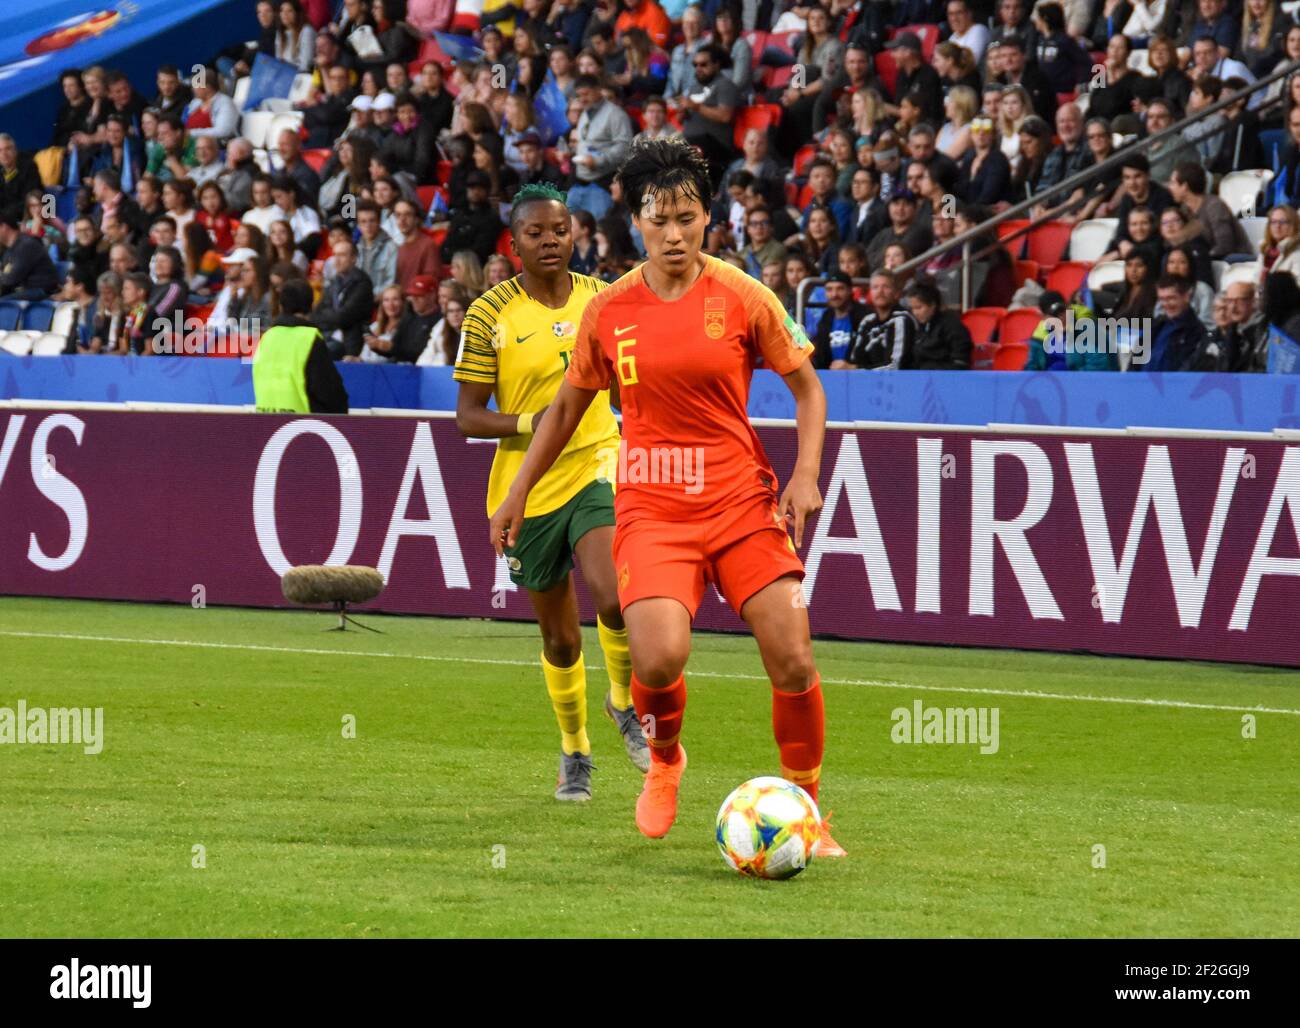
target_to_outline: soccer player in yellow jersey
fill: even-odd
[[[578,609],[571,573],[575,552],[598,613],[598,632],[610,685],[604,709],[619,730],[629,757],[642,773],[649,769],[649,751],[630,694],[631,667],[626,630],[620,609],[612,555],[614,514],[612,485],[621,437],[606,392],[599,392],[554,464],[530,492],[519,537],[505,553],[512,580],[527,589],[543,638],[542,671],[560,729],[562,754],[555,798],[580,801],[591,799],[591,748],[586,729],[586,680]],[[464,436],[499,439],[488,488],[487,509],[490,518],[509,491],[534,433],[562,382],[587,302],[605,286],[601,281],[568,271],[573,245],[570,216],[563,195],[547,185],[529,185],[517,192],[511,211],[512,246],[524,266],[520,275],[495,286],[472,304],[466,314],[454,374],[459,384],[456,425]],[[494,396],[496,412],[487,408]]]

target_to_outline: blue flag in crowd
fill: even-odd
[[[449,33],[434,31],[431,35],[439,44],[445,54],[457,63],[476,60],[484,53],[473,41],[471,37]]]
[[[262,53],[257,53],[250,74],[250,87],[243,109],[245,111],[256,111],[263,100],[271,98],[288,98],[292,90],[293,83],[298,71],[295,65],[266,55]]]
[[[552,146],[556,140],[570,129],[567,116],[567,102],[552,73],[548,70],[542,86],[534,98],[533,106],[537,117],[537,127],[543,138],[543,146]]]
[[[1270,325],[1267,361],[1267,372],[1271,374],[1300,374],[1300,345],[1288,335],[1275,326]]]

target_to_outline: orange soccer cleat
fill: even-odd
[[[677,809],[677,799],[681,778],[687,764],[686,751],[679,746],[680,759],[671,765],[652,758],[636,808],[636,823],[639,830],[649,838],[660,838],[667,834],[675,820]]]
[[[831,835],[830,812],[822,820],[820,828],[820,835],[815,855],[820,858],[839,858],[847,856],[847,852],[835,841]]]

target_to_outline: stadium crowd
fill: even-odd
[[[63,102],[47,150],[29,155],[0,134],[0,299],[63,301],[69,353],[176,353],[159,321],[183,311],[214,329],[274,323],[282,283],[305,278],[314,292],[309,315],[336,361],[453,363],[466,306],[515,271],[504,231],[511,197],[523,183],[548,182],[569,192],[577,270],[612,282],[641,260],[640,240],[613,175],[635,138],[679,132],[704,152],[718,184],[705,249],[765,282],[794,314],[799,283],[819,278],[804,317],[820,368],[1121,368],[1119,353],[1066,354],[1048,344],[1042,315],[1150,319],[1149,370],[1265,371],[1269,322],[1300,339],[1300,75],[1294,74],[1065,191],[1059,185],[1129,145],[1300,59],[1300,25],[1278,0],[792,0],[282,0],[259,0],[251,43],[216,54],[178,54],[146,85],[100,66],[63,72]],[[972,307],[1030,309],[1013,336],[960,309],[962,248],[953,248],[902,274],[896,268],[1027,199],[1052,220],[1006,243],[990,231],[972,248]],[[260,54],[286,62],[299,72],[291,94],[244,110]],[[59,184],[76,192],[75,217],[56,217],[48,191]],[[186,80],[195,58],[209,63]]]

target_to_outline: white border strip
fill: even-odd
[[[536,661],[418,654],[406,654],[381,651],[354,651],[318,648],[303,648],[171,639],[147,639],[66,633],[55,633],[0,630],[3,637],[197,648],[305,655],[362,658],[401,659],[440,663],[536,668]],[[822,683],[871,688],[980,695],[1073,702],[1104,703],[1152,707],[1228,712],[1259,713],[1300,716],[1300,709],[1277,708],[1212,704],[1154,698],[1104,696],[977,688],[973,687],[923,685],[888,680],[823,678]],[[767,676],[716,672],[688,669],[690,677],[768,682]]]

